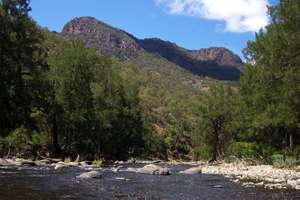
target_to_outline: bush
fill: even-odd
[[[256,143],[239,142],[235,142],[235,143],[230,144],[227,149],[227,153],[225,153],[229,156],[235,156],[238,158],[258,158],[260,154],[260,146]]]
[[[35,132],[31,135],[31,139],[30,144],[37,146],[44,146],[48,144],[49,140],[48,136],[46,135],[48,134]]]
[[[64,158],[64,163],[71,163],[72,161],[73,160],[69,157],[65,157],[67,158]]]
[[[94,160],[92,163],[93,167],[101,167],[103,163],[103,160]]]
[[[271,157],[272,163],[273,165],[288,166],[294,166],[299,164],[299,161],[295,158],[297,157],[289,156],[285,156],[282,154],[273,154]]]
[[[210,149],[204,145],[200,147],[196,147],[194,150],[194,159],[197,160],[209,160],[211,156],[210,153]]]
[[[30,133],[27,129],[22,126],[21,127],[16,129],[9,134],[5,139],[5,143],[7,144],[10,151],[10,153],[15,154],[19,153],[25,150],[28,145],[29,143],[30,145]]]
[[[285,161],[284,155],[280,154],[273,154],[271,157],[272,164],[283,164]]]

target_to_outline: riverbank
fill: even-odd
[[[246,165],[242,163],[236,163],[228,164],[224,163],[219,165],[211,166],[207,165],[202,167],[202,173],[209,174],[213,174],[222,175],[230,179],[235,182],[242,182],[243,186],[248,187],[263,187],[267,189],[295,189],[300,190],[300,173],[295,170],[287,169],[278,169],[273,166],[269,165],[258,165],[252,166]]]
[[[183,174],[190,175],[202,173],[203,174],[220,175],[225,177],[236,183],[240,183],[245,187],[262,187],[266,189],[293,189],[300,190],[300,173],[293,169],[279,169],[269,165],[248,165],[242,162],[236,163],[228,163],[210,164],[203,162],[167,162],[156,160],[158,161],[146,161],[131,160],[127,161],[115,161],[114,163],[110,163],[105,169],[117,173],[122,166],[123,165],[133,163],[143,165],[143,166],[152,165],[151,168],[156,165],[158,169],[161,166],[184,165],[188,166],[188,172],[183,171],[178,173]],[[104,170],[98,166],[92,165],[92,162],[87,161],[77,162],[64,162],[60,159],[45,159],[36,161],[14,158],[16,159],[0,159],[0,166],[44,166],[50,169],[59,170],[63,168],[74,167],[78,167],[87,171],[98,170]],[[123,171],[133,172],[137,173],[144,170],[130,168]],[[164,173],[168,175],[172,173]],[[153,170],[155,171],[155,166]]]

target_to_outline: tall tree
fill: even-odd
[[[30,115],[33,107],[36,107],[40,99],[42,91],[41,86],[43,82],[43,73],[47,68],[45,61],[46,52],[43,45],[43,35],[33,20],[28,15],[30,9],[28,0],[1,0],[0,5],[0,88],[0,135],[5,135],[14,129],[23,125],[28,126],[32,126]]]
[[[223,158],[226,144],[230,141],[232,132],[232,124],[235,111],[235,102],[233,90],[228,87],[218,84],[212,87],[211,87],[207,94],[205,94],[200,104],[199,111],[201,119],[199,126],[199,134],[204,134],[205,141],[211,148],[211,155],[213,161]]]
[[[248,62],[244,74],[241,79],[240,85],[243,102],[247,105],[249,118],[252,122],[252,128],[254,133],[258,133],[258,137],[267,144],[284,148],[288,147],[292,150],[295,142],[294,137],[299,134],[300,116],[300,69],[299,65],[300,57],[300,2],[297,0],[281,0],[278,5],[269,8],[272,23],[263,30],[256,34],[256,40],[248,43],[248,45],[244,52]],[[282,141],[279,144],[278,139]]]

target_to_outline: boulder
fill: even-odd
[[[58,163],[54,165],[54,169],[56,170],[61,169],[67,167],[67,165],[60,163]]]
[[[96,178],[94,179],[99,178],[103,177],[102,176],[100,172],[98,171],[89,171],[91,172],[86,172],[81,174],[78,176],[76,176],[76,178],[81,179],[92,178]]]
[[[36,166],[36,163],[34,161],[30,160],[27,160],[23,159],[21,160],[20,161],[21,165],[34,166]]]
[[[9,160],[3,159],[0,158],[0,166],[7,166],[12,164],[9,162],[7,161]]]
[[[297,181],[295,180],[287,180],[287,185],[288,185],[293,188],[296,188],[297,184]]]
[[[64,164],[70,166],[76,167],[74,166],[79,166],[79,163],[77,162],[68,162]]]
[[[300,190],[300,180],[299,178],[296,182],[296,184],[295,189]]]
[[[87,163],[89,162],[83,161],[79,163],[80,166],[85,167],[89,167],[91,166]]]
[[[147,165],[141,168],[136,169],[136,172],[139,173],[147,174],[158,175],[169,175],[170,173],[169,169],[168,168],[164,168],[157,165],[152,164],[148,164],[150,165]]]
[[[182,174],[186,174],[188,175],[201,174],[202,172],[202,167],[198,166],[199,167],[195,167],[187,169],[178,173]]]

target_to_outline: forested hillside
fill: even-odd
[[[92,18],[83,18],[65,26],[63,33],[53,33],[38,26],[29,15],[30,9],[28,0],[1,0],[0,5],[0,131],[0,155],[37,158],[46,156],[75,158],[78,154],[83,159],[125,160],[132,157],[143,158],[213,160],[245,158],[260,159],[270,162],[281,160],[296,163],[300,154],[300,51],[300,21],[299,17],[300,2],[296,0],[281,0],[279,4],[269,9],[272,20],[271,24],[257,34],[255,41],[249,41],[244,51],[247,62],[242,68],[240,59],[226,49],[214,48],[190,51],[160,40],[152,42],[139,40],[127,33],[111,27]],[[205,64],[205,70],[212,69],[207,75],[214,78],[204,78],[207,72],[191,73],[190,67],[194,68],[200,63]],[[228,75],[238,78],[241,67],[244,71],[239,82],[226,82],[213,79],[218,78],[227,80]],[[173,54],[171,56],[162,50],[171,46]],[[157,42],[165,48],[153,49]]]
[[[239,57],[229,50],[224,48],[213,48],[194,50],[188,50],[180,47],[173,43],[157,39],[138,39],[125,31],[114,28],[92,17],[80,17],[72,20],[65,25],[61,34],[67,38],[80,39],[90,47],[96,48],[101,54],[114,57],[121,61],[128,60],[134,60],[138,58],[140,62],[147,63],[152,63],[151,57],[142,55],[148,54],[156,56],[156,60],[166,60],[164,62],[168,61],[169,65],[173,66],[173,70],[177,68],[187,70],[190,74],[194,74],[203,77],[209,77],[221,80],[238,80],[240,76],[240,70],[242,63],[241,59]],[[159,69],[164,71],[164,68]]]

